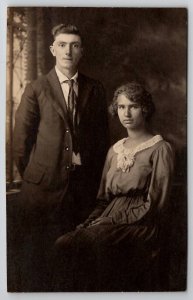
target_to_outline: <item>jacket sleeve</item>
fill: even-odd
[[[106,193],[106,179],[108,175],[107,174],[110,167],[110,163],[112,155],[112,147],[111,147],[108,152],[104,166],[102,175],[99,189],[97,197],[97,204],[95,208],[91,214],[89,216],[84,223],[84,225],[87,225],[94,220],[99,217],[108,205],[109,205],[110,201],[110,200],[107,194]]]
[[[109,135],[108,116],[108,112],[106,98],[105,91],[103,86],[99,81],[98,83],[95,90],[96,104],[97,108],[96,106],[95,125],[94,123],[95,129],[95,148],[96,158],[94,162],[94,168],[99,171],[98,174],[98,180],[100,183],[100,180],[103,168],[105,162],[105,158],[107,154],[109,147]]]
[[[33,146],[36,140],[40,116],[38,102],[35,93],[31,84],[28,84],[23,94],[20,104],[16,113],[15,124],[14,132],[13,137],[14,157],[16,165],[21,176],[22,177],[29,160],[30,154]]]

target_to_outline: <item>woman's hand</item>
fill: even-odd
[[[94,219],[88,219],[90,218],[86,219],[87,220],[83,222],[85,223],[82,223],[76,226],[76,229],[82,229],[88,227],[89,225],[93,220]]]
[[[83,223],[82,223],[78,225],[77,224],[76,229],[82,229],[87,227],[87,225]]]
[[[114,224],[112,222],[112,218],[110,217],[100,217],[96,219],[89,224],[89,226],[102,225]]]

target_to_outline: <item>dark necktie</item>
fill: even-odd
[[[73,127],[73,131],[75,129],[76,125],[76,95],[73,87],[74,83],[74,80],[67,80],[69,81],[65,81],[67,82],[69,86],[68,103],[68,113],[72,127]]]
[[[77,97],[73,87],[74,83],[74,81],[73,79],[71,80],[64,81],[67,82],[69,86],[68,103],[68,114],[72,131],[73,149],[73,150],[76,154],[78,152],[77,139]]]

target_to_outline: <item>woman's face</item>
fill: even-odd
[[[143,114],[141,106],[137,103],[130,100],[123,94],[120,94],[117,99],[117,107],[119,119],[122,125],[127,129],[134,129],[132,130],[140,129],[144,128],[145,124],[145,120]]]

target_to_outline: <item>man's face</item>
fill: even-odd
[[[52,55],[56,57],[56,65],[60,71],[64,71],[67,70],[71,72],[73,72],[77,71],[78,64],[82,56],[83,50],[80,36],[74,34],[70,34],[62,33],[57,35],[53,44],[50,48]]]

